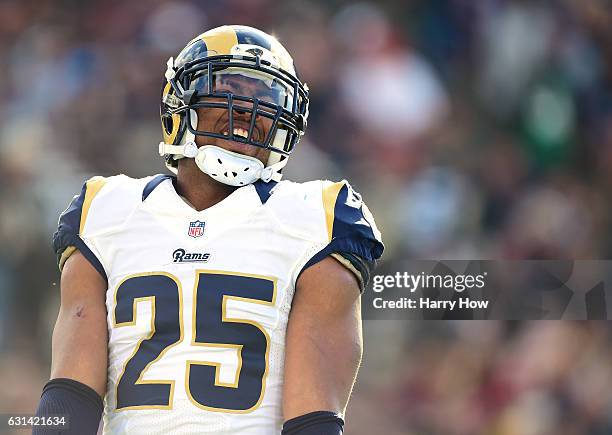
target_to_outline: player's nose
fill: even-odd
[[[250,121],[251,117],[252,110],[248,108],[240,106],[234,106],[234,113],[235,119],[238,119],[244,121]]]
[[[234,108],[233,119],[234,125],[239,124],[246,126],[250,126],[252,119],[252,112],[243,108],[238,108]]]

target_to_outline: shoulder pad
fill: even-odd
[[[101,274],[106,277],[101,261],[94,253],[92,238],[100,234],[110,232],[119,228],[134,209],[141,198],[143,187],[148,179],[133,179],[124,175],[118,175],[111,177],[93,177],[85,182],[79,195],[75,195],[68,207],[60,216],[58,223],[58,228],[53,237],[53,244],[58,260],[58,264],[61,270],[66,259],[78,248]]]
[[[307,262],[302,271],[326,257],[332,255],[348,268],[356,274],[362,285],[366,284],[378,258],[382,256],[384,248],[380,232],[376,226],[374,218],[358,193],[354,191],[347,181],[334,182],[319,180],[305,183],[281,182],[274,190],[270,200],[277,204],[274,211],[279,220],[285,225],[316,242],[323,244],[324,248],[316,254]]]
[[[277,184],[270,190],[266,205],[274,215],[285,231],[298,237],[316,242],[323,242],[327,241],[326,229],[322,205],[321,184],[320,180],[303,183],[299,183],[283,180]]]

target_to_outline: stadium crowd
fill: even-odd
[[[308,132],[289,162],[285,177],[298,181],[316,178],[348,178],[374,213],[387,247],[381,267],[392,272],[411,258],[442,259],[604,259],[612,255],[612,12],[607,1],[448,0],[318,1],[229,0],[210,2],[158,0],[140,1],[98,0],[7,0],[0,2],[0,170],[4,175],[0,190],[0,412],[32,412],[47,376],[50,359],[50,333],[58,307],[59,275],[49,243],[60,213],[88,176],[124,173],[137,177],[165,171],[156,150],[160,135],[158,108],[165,61],[195,35],[220,24],[249,24],[276,34],[293,54],[301,77],[312,89]],[[612,433],[612,329],[607,322],[432,322],[368,321],[365,325],[365,361],[347,417],[348,434],[463,435],[600,435]]]

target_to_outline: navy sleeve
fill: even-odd
[[[351,268],[361,275],[362,290],[368,282],[376,264],[376,260],[382,256],[384,246],[369,211],[363,202],[360,195],[353,190],[348,183],[343,182],[337,194],[333,208],[333,221],[329,244],[311,258],[305,265],[300,273],[332,254],[338,254],[350,264]]]
[[[63,416],[67,417],[67,428],[54,428],[54,429],[35,426],[32,431],[32,435],[49,435],[53,434],[72,435],[95,435],[98,431],[99,424],[103,411],[103,399],[92,389],[83,383],[67,378],[56,378],[48,382],[44,387],[36,414],[37,417]]]
[[[107,281],[106,273],[102,264],[98,258],[87,245],[83,240],[80,233],[88,212],[93,197],[101,187],[99,181],[94,178],[84,184],[80,194],[74,197],[67,209],[60,216],[57,230],[53,236],[53,247],[57,257],[58,265],[61,270],[65,261],[75,249],[78,249],[102,276]]]
[[[316,411],[293,418],[285,422],[282,429],[281,435],[343,435],[344,421],[339,414],[329,411]]]

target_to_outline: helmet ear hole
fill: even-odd
[[[173,131],[174,123],[172,118],[173,117],[167,114],[162,115],[162,125],[167,135],[171,135]]]
[[[181,123],[181,116],[178,114],[171,114],[167,112],[161,115],[162,132],[164,137],[164,141],[169,144],[176,144],[178,134],[180,129]]]

